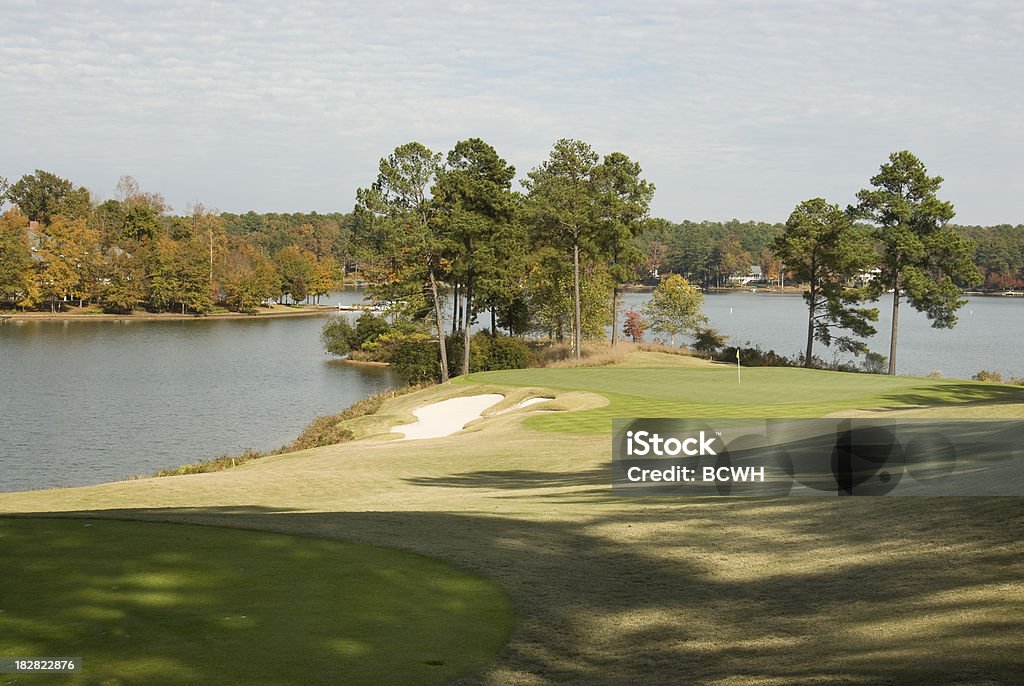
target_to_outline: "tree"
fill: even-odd
[[[606,156],[593,173],[596,194],[597,240],[607,260],[609,271],[614,281],[612,292],[612,346],[617,343],[619,283],[635,279],[637,267],[644,262],[645,256],[637,240],[644,227],[655,187],[640,177],[641,167],[622,153],[615,152]]]
[[[516,170],[499,156],[492,146],[477,137],[458,142],[448,154],[445,167],[438,173],[432,192],[437,208],[435,218],[444,224],[441,230],[451,239],[457,276],[461,281],[464,298],[463,345],[462,374],[469,374],[471,351],[470,327],[479,308],[474,298],[478,275],[482,275],[485,285],[490,285],[486,276],[499,268],[496,238],[504,226],[513,220],[516,201],[510,187]]]
[[[398,147],[389,157],[381,159],[377,178],[370,188],[357,190],[356,217],[357,226],[365,241],[364,249],[374,250],[387,258],[389,270],[384,276],[387,281],[383,285],[394,293],[404,289],[407,295],[410,284],[422,292],[424,280],[435,322],[441,383],[449,379],[439,280],[448,266],[444,257],[446,244],[433,217],[436,207],[427,196],[427,191],[440,166],[440,156],[418,142],[411,142]]]
[[[107,272],[108,276],[99,294],[99,300],[105,312],[129,314],[145,299],[145,294],[143,281],[144,271],[139,264],[140,260],[125,252],[115,250],[110,254]]]
[[[71,181],[45,171],[37,169],[34,174],[22,176],[18,181],[7,189],[6,197],[22,211],[30,220],[37,221],[44,225],[50,224],[53,216],[60,214],[72,219],[86,218],[91,208],[88,190],[83,187],[75,188]]]
[[[644,311],[652,330],[671,336],[673,345],[675,345],[677,335],[696,330],[706,319],[701,312],[703,293],[679,275],[672,275],[663,281],[652,293],[651,298],[645,306]]]
[[[38,274],[40,293],[51,302],[51,311],[56,311],[57,302],[84,295],[87,287],[88,264],[90,260],[90,254],[98,251],[99,236],[97,231],[88,230],[83,219],[72,220],[62,215],[53,215],[50,224],[40,233],[40,246],[38,252],[41,258],[41,262]]]
[[[28,219],[16,209],[10,209],[0,217],[0,301],[8,300],[18,303],[24,301],[29,294],[33,284],[33,260],[28,238]]]
[[[344,282],[341,266],[335,258],[327,253],[322,257],[317,259],[313,267],[312,278],[308,285],[311,293],[316,299],[316,304],[319,304],[321,296],[325,295]]]
[[[530,214],[543,239],[571,254],[573,268],[573,348],[577,365],[581,360],[582,320],[580,290],[580,261],[582,248],[591,246],[594,235],[594,186],[592,177],[599,158],[586,142],[562,138],[555,143],[548,160],[529,172],[527,179],[523,182],[528,191],[528,206]]]
[[[729,238],[721,240],[716,247],[715,252],[718,273],[727,277],[747,274],[752,264],[752,260],[749,253],[745,251],[737,238],[730,236]]]
[[[853,216],[870,221],[874,226],[874,236],[881,246],[881,275],[872,285],[876,296],[885,287],[892,289],[892,321],[888,373],[895,376],[899,309],[900,302],[905,299],[916,309],[926,314],[935,328],[952,328],[957,323],[956,312],[964,303],[957,281],[967,284],[977,284],[983,278],[973,263],[973,242],[955,232],[948,224],[955,213],[952,203],[938,199],[936,195],[943,180],[941,176],[929,177],[923,162],[906,150],[890,154],[889,160],[870,181],[874,189],[863,189],[857,193],[858,204],[848,209]]]
[[[288,293],[294,303],[304,300],[307,294],[307,285],[314,277],[315,258],[312,253],[307,252],[291,244],[279,251],[274,257],[274,262],[280,278],[280,289],[282,293]]]
[[[623,334],[627,336],[634,342],[639,342],[643,340],[643,337],[648,325],[647,321],[642,314],[632,309],[630,309],[626,314],[623,330]]]
[[[863,291],[849,287],[850,281],[863,270],[873,266],[876,256],[873,242],[867,233],[854,227],[849,217],[839,207],[819,197],[798,204],[787,221],[784,232],[775,239],[773,246],[775,256],[784,263],[798,281],[809,285],[803,296],[808,308],[807,340],[804,364],[809,367],[813,366],[813,344],[816,339],[828,346],[835,340],[841,349],[858,353],[866,351],[866,345],[847,336],[833,337],[832,329],[847,329],[860,338],[874,335],[875,329],[870,323],[878,320],[878,309],[855,307],[864,297]]]
[[[224,269],[224,280],[225,300],[228,306],[241,312],[253,312],[260,303],[281,293],[281,280],[272,262],[253,245],[247,243],[243,243],[228,254]],[[196,282],[196,291],[205,290],[205,255],[206,247],[200,239],[193,239],[192,244],[197,275]]]

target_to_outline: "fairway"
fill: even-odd
[[[0,675],[2,684],[100,683],[221,684],[440,684],[483,665],[505,640],[511,623],[510,607],[503,593],[492,583],[424,557],[361,545],[258,532],[180,525],[95,520],[1,519],[0,524],[0,575],[4,579],[0,600],[0,656],[65,656],[82,658],[82,671],[74,675]]]
[[[1024,417],[1024,388],[954,380],[868,376],[779,368],[743,369],[743,384],[736,385],[735,368],[673,355],[635,352],[621,367],[486,372],[387,400],[377,414],[350,421],[357,441],[264,458],[224,472],[131,481],[63,490],[0,494],[0,512],[53,513],[193,523],[301,534],[294,545],[309,545],[308,537],[354,541],[427,555],[496,581],[515,606],[515,622],[506,644],[497,649],[502,635],[476,632],[494,657],[463,682],[495,686],[553,684],[856,684],[1013,683],[1024,669],[1024,513],[1021,498],[704,498],[619,496],[610,490],[610,421],[617,416],[811,416],[870,413],[931,416]],[[413,410],[447,399],[500,392],[504,398],[461,432],[442,438],[398,442],[390,427],[414,420]],[[262,555],[257,568],[273,560],[298,598],[323,588],[325,567],[298,555]],[[484,601],[450,599],[440,617],[505,627]],[[83,634],[77,653],[95,661],[143,659],[145,652],[114,654],[103,634]],[[372,628],[338,629],[309,601],[306,606],[324,635],[354,639]],[[414,655],[394,642],[379,654],[426,670],[427,650]],[[417,600],[384,610],[397,631],[423,607]],[[234,575],[240,606],[251,607],[269,594]],[[312,656],[342,665],[349,657],[321,641]],[[235,549],[227,529],[208,528],[213,540]],[[464,627],[448,625],[427,630],[450,638]],[[554,398],[522,409],[513,408],[530,397]],[[233,556],[215,565],[235,575]],[[122,546],[123,557],[134,563],[133,548]]]

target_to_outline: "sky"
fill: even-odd
[[[944,182],[939,196],[954,203],[959,224],[1024,223],[1024,6],[1018,2],[812,2],[762,0],[743,2],[477,1],[471,2],[283,2],[279,0],[142,2],[0,1],[0,174],[11,181],[38,168],[69,178],[101,199],[113,197],[119,176],[133,175],[143,191],[160,192],[179,213],[195,202],[227,212],[351,211],[356,189],[373,183],[380,158],[413,139],[443,153],[464,138],[481,137],[516,167],[519,178],[543,161],[558,138],[584,139],[600,154],[620,151],[639,163],[656,190],[651,213],[669,220],[784,220],[800,201],[819,196],[846,207],[895,150],[910,149]]]

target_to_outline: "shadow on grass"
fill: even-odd
[[[265,508],[213,508],[103,511],[83,515],[181,521],[353,540],[404,549],[453,562],[500,581],[516,602],[519,620],[510,641],[478,681],[486,683],[686,684],[739,683],[1015,683],[1024,667],[1024,545],[1024,509],[1020,498],[866,498],[822,501],[725,499],[699,502],[669,499],[608,503],[563,518],[420,512],[306,513]],[[495,478],[482,473],[467,480]]]
[[[596,486],[609,487],[610,466],[598,469],[561,472],[551,472],[532,470],[488,470],[463,473],[434,477],[411,477],[403,480],[413,485],[426,486],[511,490],[521,490],[557,487]]]
[[[0,656],[71,656],[81,659],[78,675],[3,675],[1,683],[316,684],[373,684],[444,683],[484,664],[504,642],[511,624],[510,604],[495,584],[426,557],[358,544],[269,533],[161,523],[88,519],[0,518],[4,587],[0,595]]]
[[[1024,403],[1024,387],[996,385],[996,384],[945,383],[938,385],[925,387],[919,390],[913,388],[881,394],[879,397],[883,402],[894,403],[894,407],[922,405],[929,406],[942,406],[971,403],[1012,404]]]

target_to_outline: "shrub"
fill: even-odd
[[[352,430],[340,427],[340,415],[316,417],[302,432],[296,440],[286,447],[290,450],[294,451],[323,446],[349,441],[355,439]]]
[[[440,364],[438,356],[438,344],[422,333],[409,336],[398,334],[388,343],[392,345],[388,360],[395,371],[409,384],[423,383],[428,381],[437,382],[440,378]]]
[[[702,327],[697,329],[694,338],[695,340],[692,349],[699,353],[710,357],[715,355],[726,343],[726,337],[714,328],[704,328]]]
[[[778,354],[773,350],[766,351],[756,346],[738,348],[741,366],[754,367],[770,366],[789,367],[798,366],[798,361],[786,357]],[[735,363],[737,358],[737,347],[731,346],[724,349],[720,354],[715,357],[718,361],[730,362]]]
[[[375,340],[382,335],[388,332],[392,328],[383,316],[374,314],[371,312],[365,312],[357,319],[354,331],[353,347],[360,349],[367,343]]]
[[[321,339],[327,351],[335,355],[344,355],[350,352],[354,347],[359,347],[354,344],[356,333],[345,317],[338,317],[332,319],[325,324],[321,332]]]
[[[982,370],[972,376],[972,379],[979,381],[998,383],[1002,383],[1003,381],[1001,373],[997,371]]]
[[[888,364],[888,360],[887,356],[873,352],[867,352],[863,364],[864,371],[871,374],[884,374],[887,370]]]
[[[523,341],[499,334],[494,336],[484,333],[484,335],[488,340],[488,345],[484,353],[484,360],[480,371],[486,371],[506,369],[518,369],[525,368],[529,361],[530,351],[527,345]],[[474,335],[474,341],[482,334]]]

